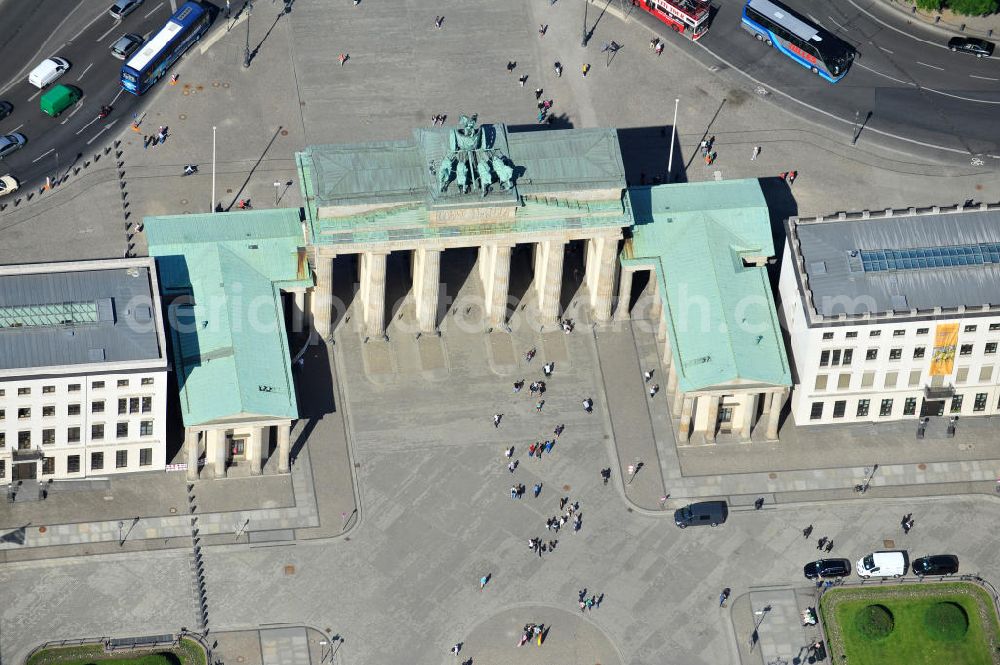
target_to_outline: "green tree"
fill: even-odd
[[[940,10],[944,0],[916,0],[916,5],[919,10],[936,12]]]
[[[1000,7],[1000,1],[996,0],[947,0],[947,4],[950,9],[956,13],[961,15],[978,16],[996,13]]]

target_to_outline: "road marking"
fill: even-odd
[[[107,125],[85,144],[89,146],[96,140],[105,132],[117,123],[117,119]]]
[[[79,102],[75,107],[73,111],[59,124],[65,125],[71,118],[83,108],[83,103]]]
[[[96,117],[82,127],[75,133],[78,135],[85,131],[95,123],[101,119],[98,117]]]
[[[119,28],[122,22],[116,21],[113,26],[104,33],[97,38],[96,42],[101,42],[110,34]]]
[[[93,63],[90,63],[80,75],[77,80],[78,82],[82,81],[83,78],[89,70],[93,65]]]
[[[968,75],[972,78],[980,79],[983,80],[996,81],[1000,80],[1000,79],[982,76],[974,75]]]
[[[891,54],[895,53],[893,51],[881,46],[878,46],[879,49],[887,53]]]
[[[941,71],[944,71],[944,68],[928,64],[920,61],[916,61],[916,63],[924,66],[930,68]]]
[[[114,104],[124,92],[124,89],[119,87],[118,91],[114,98],[111,101],[109,105],[113,106]]]
[[[162,7],[163,7],[164,2],[160,2],[160,3],[146,14],[145,14],[144,18],[148,19],[151,15],[155,13]]]
[[[844,32],[848,32],[849,28],[846,27],[838,22],[832,17],[828,16],[828,18]]]
[[[36,163],[42,159],[46,156],[54,152],[54,148],[53,148],[48,151],[44,153],[31,162]]]
[[[28,102],[32,101],[43,92],[39,89],[27,99]]]
[[[10,129],[11,133],[17,132],[19,130],[24,126],[24,123],[21,124],[11,130]]]
[[[883,73],[855,61],[853,65],[855,67],[859,67],[866,70],[895,82],[913,87],[917,86],[912,82],[899,79]]]

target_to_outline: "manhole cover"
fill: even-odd
[[[919,463],[917,468],[922,471],[926,470],[927,467],[926,464],[922,463],[920,465]]]
[[[634,511],[632,507],[628,507],[626,511],[631,513],[634,512]]]
[[[199,85],[195,88],[199,91],[203,91],[204,90],[204,86],[203,85]]]
[[[773,480],[777,478],[777,474],[773,472],[772,472],[768,474],[769,479]]]
[[[170,507],[169,510],[169,511],[171,514],[175,514],[177,511],[178,510],[174,507]]]
[[[295,566],[293,565],[285,565],[284,568],[284,573],[286,576],[290,576],[295,574]]]
[[[185,120],[187,119],[187,115],[183,113],[181,114],[179,114],[178,118],[181,120]]]
[[[570,491],[571,487],[570,485],[563,485],[562,488],[563,491],[566,492]]]
[[[245,657],[241,655],[242,656],[237,656],[236,660],[241,663],[244,662],[245,662]]]
[[[883,544],[884,548],[889,549],[893,549],[895,548],[895,544],[893,539],[885,539],[884,541],[883,539]]]
[[[191,94],[189,90],[186,88],[185,88],[182,93],[183,95],[188,96]]]
[[[220,87],[221,83],[218,81],[214,81],[211,85],[216,88]]]
[[[180,201],[182,205],[187,205],[189,201],[187,199],[183,199]]]
[[[357,463],[357,461],[354,465],[355,468],[359,468],[361,467],[360,463]]]
[[[286,136],[288,135],[288,131],[286,130],[282,130],[281,133],[282,136]]]
[[[39,533],[43,533],[42,534],[46,533],[48,527],[42,526],[40,527],[39,528]]]
[[[228,83],[223,83],[223,88],[229,88],[230,86],[231,85],[227,82]]]
[[[226,191],[227,193],[231,194],[233,190],[230,188],[229,187]]]

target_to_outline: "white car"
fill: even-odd
[[[15,178],[9,175],[0,176],[0,197],[8,195],[18,190],[19,188],[19,183]]]
[[[71,66],[69,62],[63,58],[54,56],[44,60],[29,73],[28,80],[30,84],[40,89],[43,89],[65,73]]]
[[[900,550],[893,551],[879,551],[873,552],[859,559],[856,564],[857,575],[864,578],[875,577],[890,577],[897,578],[906,574],[908,565],[907,552]]]

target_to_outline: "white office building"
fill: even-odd
[[[951,207],[840,214],[835,218],[789,219],[779,287],[793,370],[792,414],[796,425],[914,419],[924,416],[978,416],[999,413],[1000,402],[1000,206],[981,206],[973,208]]]
[[[0,266],[0,484],[36,489],[39,482],[165,468],[167,361],[157,279],[152,258]]]

